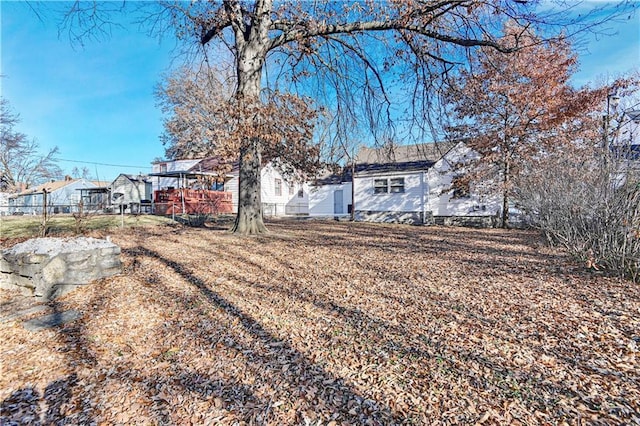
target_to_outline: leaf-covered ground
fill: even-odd
[[[516,424],[640,424],[640,286],[584,271],[565,257],[543,246],[533,232],[294,221],[270,223],[271,234],[257,238],[238,238],[216,229],[187,229],[163,227],[123,231],[111,238],[123,248],[124,274],[87,287],[49,304],[48,311],[79,310],[83,317],[59,328],[34,332],[26,331],[20,322],[43,313],[0,323],[1,349],[0,400],[4,424],[92,424]],[[3,290],[0,294],[3,311],[10,310],[13,294]]]

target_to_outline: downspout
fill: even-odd
[[[183,173],[182,175],[182,180],[181,193],[182,213],[183,215],[186,214],[185,206],[185,202],[184,191],[186,184],[185,179],[186,181],[186,177]]]
[[[420,176],[420,193],[421,215],[421,222],[424,226],[425,222],[425,185],[424,178],[425,174],[424,171],[421,171]]]
[[[356,170],[355,163],[355,158],[352,162],[351,169],[351,181],[352,185],[351,192],[351,208],[350,221],[355,221],[355,168]]]

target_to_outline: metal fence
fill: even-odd
[[[304,203],[262,203],[263,215],[268,217],[273,216],[286,216],[305,215],[309,214],[308,204]]]
[[[101,203],[99,204],[89,204],[85,205],[77,204],[60,204],[48,205],[46,209],[47,215],[88,213],[86,214],[111,214],[120,213],[123,209],[125,213],[137,214],[142,213],[152,213],[152,208],[151,203],[132,203],[124,205],[106,205]],[[20,216],[31,215],[36,216],[43,215],[44,209],[41,204],[23,204],[17,205],[0,206],[0,215],[5,216]]]

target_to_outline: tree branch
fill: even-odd
[[[491,47],[501,52],[506,53],[514,51],[515,47],[506,47],[492,40],[457,37],[429,30],[423,26],[409,24],[398,19],[384,21],[355,22],[344,24],[323,24],[313,27],[308,22],[303,29],[292,30],[288,25],[276,22],[272,26],[273,29],[282,31],[282,34],[272,39],[270,45],[269,50],[273,49],[293,41],[317,37],[324,37],[339,34],[349,34],[368,31],[398,31],[403,30],[422,35],[432,39],[465,47],[473,47],[482,46]]]

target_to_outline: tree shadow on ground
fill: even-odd
[[[293,392],[294,395],[279,395],[284,398],[303,397],[311,384],[321,388],[313,392],[312,398],[328,413],[332,413],[332,418],[351,424],[364,424],[381,425],[401,423],[400,416],[382,403],[366,398],[338,377],[325,370],[322,366],[315,363],[285,340],[277,337],[251,316],[245,313],[235,305],[210,288],[209,285],[189,271],[181,263],[165,258],[155,251],[141,245],[131,249],[124,250],[128,256],[139,258],[149,257],[160,261],[197,289],[213,307],[223,310],[228,316],[238,321],[253,340],[253,346],[244,346],[239,340],[226,343],[244,356],[261,380],[278,384],[279,389],[273,389],[277,392]],[[267,412],[270,408],[270,403],[262,400],[261,419],[268,422]],[[253,399],[250,387],[241,392]],[[298,422],[303,423],[302,413],[298,413]],[[220,341],[210,341],[209,345],[217,345]],[[249,412],[250,417],[255,419],[256,412]]]

